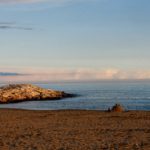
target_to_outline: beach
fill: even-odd
[[[138,149],[149,150],[150,148],[150,111],[139,111],[119,112],[121,113],[113,112],[96,111],[76,110],[66,110],[44,111],[25,110],[9,109],[0,109],[0,149],[5,150],[97,150],[101,149],[124,150]]]

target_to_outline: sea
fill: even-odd
[[[126,110],[142,110],[149,111],[150,109],[150,81],[149,81],[143,80],[145,81],[97,81],[81,82],[83,81],[77,82],[56,82],[50,83],[52,82],[40,83],[34,83],[34,84],[47,89],[51,89],[63,91],[74,94],[78,95],[77,96],[73,98],[68,98],[60,100],[40,101],[28,101],[19,103],[7,104],[0,104],[0,108],[15,108],[19,109],[36,110],[62,110],[67,109],[72,110],[106,110],[116,104],[121,104],[125,109]]]

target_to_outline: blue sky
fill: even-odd
[[[0,0],[0,49],[1,53],[0,58],[0,72],[18,72],[29,73],[38,75],[36,79],[40,80],[42,75],[45,74],[48,76],[43,76],[42,79],[50,76],[52,80],[57,74],[59,79],[61,78],[70,79],[82,79],[87,74],[89,74],[89,79],[109,79],[140,78],[150,78],[150,60],[149,62],[150,52],[149,48],[150,46],[150,0],[75,0],[19,0]],[[18,77],[14,79],[17,80]]]

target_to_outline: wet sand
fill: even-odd
[[[150,112],[139,111],[135,111],[118,113],[113,112],[89,111],[70,110],[62,111],[36,111],[18,110],[4,109],[0,109],[0,150],[102,150],[135,150],[150,150]]]

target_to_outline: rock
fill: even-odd
[[[74,96],[73,94],[69,94],[62,91],[57,91],[48,89],[44,89],[34,85],[28,84],[11,84],[6,86],[0,87],[0,103],[11,103],[24,101],[39,100],[49,100],[60,99],[69,97],[73,97]]]
[[[119,104],[114,105],[111,109],[110,107],[108,110],[108,112],[124,112],[124,108]]]

